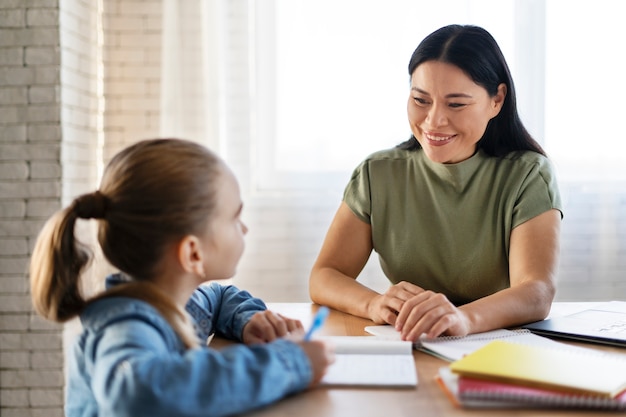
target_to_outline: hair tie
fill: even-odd
[[[105,217],[107,201],[107,198],[99,191],[95,191],[95,192],[83,195],[75,199],[73,204],[73,208],[79,218],[90,219],[90,218],[101,219]]]

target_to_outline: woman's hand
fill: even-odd
[[[405,340],[416,341],[423,333],[428,337],[436,337],[444,334],[454,336],[464,336],[468,334],[470,330],[469,325],[469,320],[465,313],[450,302],[444,294],[427,291],[422,291],[404,302],[399,312],[395,321],[395,326],[397,330],[401,332],[401,338]]]
[[[304,333],[304,329],[302,323],[298,320],[288,318],[280,314],[267,310],[253,315],[249,322],[244,326],[243,331],[242,339],[245,344],[266,343],[293,333]]]
[[[390,287],[386,292],[375,297],[370,303],[368,307],[369,318],[376,323],[380,324],[387,323],[392,325],[396,325],[397,315],[402,309],[405,302],[418,294],[422,293],[425,290],[415,285],[404,281]]]

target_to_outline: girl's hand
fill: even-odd
[[[298,320],[288,318],[280,314],[268,310],[255,313],[243,329],[242,339],[245,344],[266,343],[285,336],[296,333],[304,333],[304,329],[302,323]]]
[[[335,360],[335,349],[331,342],[319,340],[313,340],[311,341],[303,341],[297,342],[302,348],[308,357],[310,362],[313,373],[313,377],[310,386],[316,385],[323,377],[325,375],[328,368]]]

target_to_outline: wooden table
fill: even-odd
[[[438,369],[449,363],[414,349],[414,355],[418,379],[418,388],[327,388],[318,387],[284,399],[268,407],[244,414],[248,417],[403,417],[476,416],[519,416],[552,417],[571,416],[573,412],[578,417],[596,416],[608,413],[596,411],[548,410],[483,409],[475,410],[455,408],[438,386],[434,379]],[[319,336],[348,335],[352,336],[367,335],[363,327],[374,324],[371,321],[332,310]],[[318,306],[310,303],[269,303],[268,307],[272,310],[293,318],[300,319],[304,325],[308,326]],[[626,349],[615,348],[584,344],[584,346],[609,351],[614,351],[626,355]],[[581,303],[560,306],[567,309],[578,308]],[[224,341],[216,340],[211,343],[219,347]]]

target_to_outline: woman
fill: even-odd
[[[302,341],[302,323],[268,311],[262,301],[235,287],[206,282],[233,277],[243,251],[246,228],[241,219],[242,204],[236,179],[225,163],[210,151],[196,143],[172,139],[140,141],[117,154],[107,166],[99,190],[82,196],[48,220],[38,239],[31,262],[31,290],[34,306],[40,315],[60,323],[79,315],[83,329],[68,357],[65,416],[221,416],[237,414],[265,405],[314,385],[320,380],[334,357],[332,347],[320,341]],[[73,237],[77,219],[97,219],[98,239],[106,259],[123,273],[109,277],[110,288],[94,297],[86,299],[81,292],[80,276],[90,259],[90,252]],[[212,332],[244,343],[218,351],[207,347],[207,338]],[[286,340],[287,332],[300,335]]]
[[[514,87],[507,64],[496,42],[488,32],[479,27],[452,25],[437,30],[424,39],[413,53],[409,65],[411,84],[407,110],[412,137],[395,148],[374,153],[356,168],[345,190],[343,200],[330,227],[310,277],[310,293],[312,301],[381,323],[393,324],[405,340],[415,340],[423,334],[433,337],[444,334],[460,336],[540,320],[548,314],[555,292],[555,279],[558,261],[561,212],[560,196],[553,170],[544,152],[524,128],[517,111]],[[393,285],[385,293],[380,294],[358,283],[356,279],[373,250],[378,253],[383,271]]]

